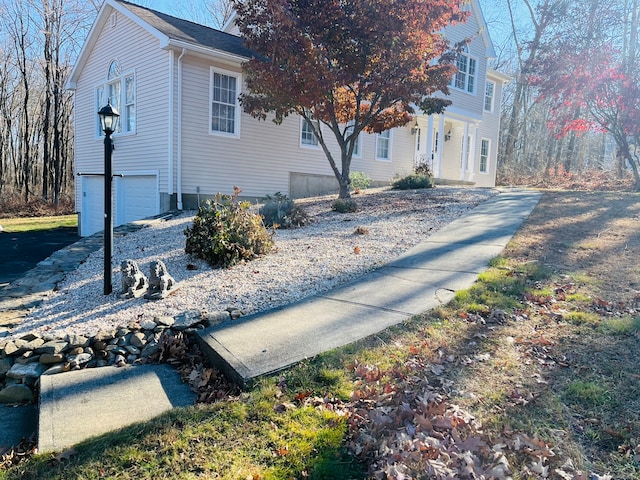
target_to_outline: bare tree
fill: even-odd
[[[95,5],[79,0],[0,0],[0,36],[2,44],[0,52],[0,198],[18,195],[26,202],[38,195],[57,205],[61,195],[70,193],[72,187],[73,137],[71,94],[64,90],[64,82],[78,53],[95,15]]]

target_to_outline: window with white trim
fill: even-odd
[[[318,140],[313,130],[311,123],[307,120],[302,117],[301,127],[301,131],[300,142],[302,146],[313,147],[317,147],[319,144]]]
[[[116,133],[136,133],[136,76],[134,72],[122,73],[119,62],[115,59],[109,66],[106,83],[99,85],[95,88],[96,112],[109,103],[120,115]],[[102,136],[103,134],[98,116],[96,114],[96,136]]]
[[[381,160],[391,160],[391,130],[386,130],[376,135],[376,159]]]
[[[239,100],[238,98],[241,84],[241,76],[237,73],[211,67],[210,76],[210,133],[231,136],[239,136],[240,111]]]
[[[485,86],[484,110],[488,112],[493,112],[494,108],[495,82],[487,80]]]
[[[481,142],[480,161],[479,170],[482,173],[487,173],[488,171],[489,156],[490,150],[490,140],[482,138]]]
[[[468,50],[468,46],[464,45],[458,55],[456,64],[458,71],[454,76],[452,80],[452,86],[456,88],[472,94],[475,93],[476,70],[477,62],[474,58],[469,55]]]

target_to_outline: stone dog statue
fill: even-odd
[[[149,287],[148,292],[145,296],[146,299],[159,299],[164,298],[175,291],[177,286],[175,279],[169,274],[163,260],[155,260],[151,262],[150,266]]]
[[[126,260],[121,263],[121,284],[122,288],[121,293],[125,298],[137,298],[147,291],[148,281],[145,275],[140,270],[137,264],[134,260]]]

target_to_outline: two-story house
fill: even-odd
[[[337,184],[329,165],[312,132],[301,118],[288,117],[281,125],[259,121],[242,112],[237,98],[244,88],[242,65],[251,55],[231,24],[223,32],[120,0],[104,1],[66,85],[75,92],[75,146],[76,200],[81,236],[89,235],[103,229],[103,132],[96,112],[109,101],[121,114],[118,130],[113,134],[114,226],[173,209],[189,209],[218,192],[232,193],[234,185],[241,187],[243,196],[257,198],[280,191],[294,198],[337,190]],[[464,182],[478,186],[494,186],[502,88],[508,78],[487,66],[494,52],[479,5],[473,0],[469,20],[444,32],[452,42],[471,37],[468,50],[458,57],[458,71],[451,85],[451,105],[443,115],[418,115],[410,125],[378,134],[362,134],[350,170],[365,172],[379,184],[410,173],[417,163],[428,163],[438,181]]]

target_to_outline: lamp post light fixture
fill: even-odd
[[[414,135],[418,132],[420,127],[419,126],[419,125],[417,118],[415,124],[411,129],[411,134]]]
[[[116,131],[118,120],[120,115],[113,106],[109,103],[98,111],[102,129],[105,133],[104,146],[104,288],[103,292],[105,296],[112,293],[112,245],[113,233],[112,210],[112,159],[113,143],[111,138],[111,134]]]

